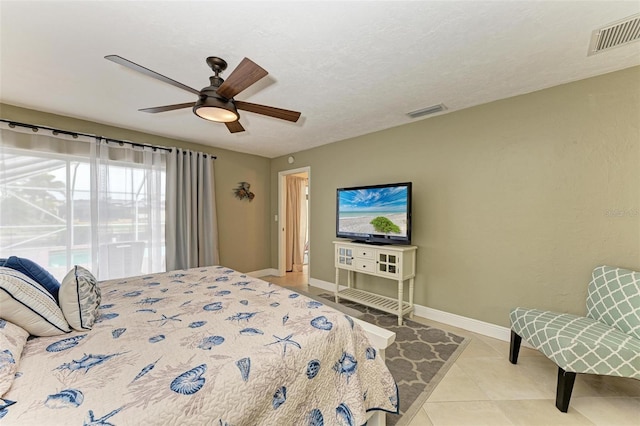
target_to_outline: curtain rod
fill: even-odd
[[[154,150],[158,149],[171,152],[174,149],[166,147],[148,144],[139,143],[111,138],[79,132],[73,132],[49,127],[29,124],[5,119],[0,119],[0,122],[5,122],[12,128],[16,126],[29,128],[36,132],[40,129],[52,131],[53,135],[62,134],[71,136],[75,138],[79,136],[84,136],[104,140],[107,142],[113,142],[121,144],[127,144],[135,146],[150,148]],[[218,159],[214,155],[203,153],[205,157],[209,156],[213,159]],[[184,155],[188,152],[182,151]]]

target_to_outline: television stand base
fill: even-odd
[[[403,316],[408,314],[411,318],[414,310],[413,296],[417,247],[404,245],[388,245],[377,247],[366,244],[341,241],[334,241],[335,249],[335,256],[334,263],[336,270],[334,297],[337,303],[342,298],[397,315],[398,319],[398,325],[402,325]],[[397,297],[388,297],[380,295],[361,289],[354,289],[356,273],[375,276],[395,281],[397,285]],[[347,270],[347,287],[340,289],[339,280],[341,270]],[[404,301],[404,284],[407,279],[409,282],[408,301]]]

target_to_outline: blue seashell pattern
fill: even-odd
[[[310,426],[324,426],[324,419],[322,413],[319,409],[315,408],[314,409],[310,411],[307,417],[307,425]]]
[[[274,394],[272,402],[272,405],[274,410],[278,408],[283,404],[285,403],[287,396],[287,390],[285,386],[281,386],[283,387],[278,388]]]
[[[204,385],[206,380],[203,376],[207,369],[207,364],[202,364],[183,373],[175,378],[170,385],[170,389],[175,392],[184,395],[192,395],[199,391]]]
[[[162,335],[157,335],[150,338],[147,340],[151,343],[156,343],[161,341],[165,339],[165,335],[164,335],[160,334]]]
[[[205,305],[203,308],[203,310],[208,311],[217,311],[222,309],[222,302],[215,302]]]
[[[376,349],[372,347],[368,347],[365,351],[366,360],[367,359],[371,360],[375,359],[376,355]]]
[[[126,330],[126,328],[117,328],[112,331],[112,337],[115,339],[119,338]]]
[[[309,361],[306,371],[306,375],[308,379],[312,379],[316,377],[320,369],[320,361],[316,359]]]
[[[7,365],[16,363],[13,354],[9,349],[6,349],[0,352],[0,369],[4,368]]]
[[[80,341],[86,337],[86,334],[75,336],[58,341],[47,346],[46,351],[49,352],[60,352],[77,346]]]
[[[354,421],[352,413],[348,406],[344,403],[341,403],[336,409],[336,416],[341,425],[348,426],[354,426]]]
[[[328,320],[325,316],[320,316],[311,320],[311,325],[316,328],[322,330],[328,331],[332,329],[333,325],[333,323]]]
[[[247,382],[249,377],[251,365],[251,361],[249,357],[246,357],[241,359],[236,362],[236,365],[239,369],[240,370],[243,381]]]
[[[112,312],[110,313],[105,313],[101,314],[97,317],[95,322],[99,323],[108,320],[110,320],[119,316],[119,314],[117,313]]]
[[[8,408],[14,404],[16,403],[16,401],[8,400],[9,399],[0,398],[0,419],[2,419],[8,412]]]
[[[205,338],[204,338],[198,346],[198,348],[205,350],[211,350],[213,346],[217,346],[221,344],[225,341],[224,337],[220,336],[210,336]]]
[[[239,334],[249,336],[262,335],[265,333],[259,329],[253,328],[247,328],[240,330]]]
[[[77,407],[81,405],[84,399],[84,395],[82,391],[72,388],[63,390],[58,393],[54,394],[48,396],[44,404],[47,407],[53,409],[69,408],[73,408]]]
[[[355,357],[343,351],[342,357],[334,364],[334,369],[338,374],[343,375],[347,378],[347,384],[350,376],[354,374],[357,368],[357,361]]]
[[[190,323],[188,327],[193,328],[197,328],[201,327],[207,323],[206,321],[197,321]]]

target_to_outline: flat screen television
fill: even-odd
[[[412,182],[399,183],[342,188],[337,188],[336,213],[336,235],[340,238],[348,238],[358,242],[377,244],[411,244],[411,214]]]

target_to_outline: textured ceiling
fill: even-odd
[[[507,1],[337,2],[113,2],[15,2],[1,1],[0,6],[0,102],[257,155],[273,157],[412,122],[407,112],[444,102],[449,112],[621,69],[640,64],[640,43],[636,42],[592,56],[586,56],[591,33],[596,28],[640,12],[640,2]],[[194,95],[103,59],[107,54],[116,54],[197,89],[207,86],[211,71],[205,63],[206,56],[220,56],[230,64],[225,77],[246,55],[271,74],[235,97],[239,99],[303,112],[297,124],[240,111],[245,132],[231,135],[223,124],[202,121],[188,109],[157,114],[138,112],[140,108],[195,101]]]

